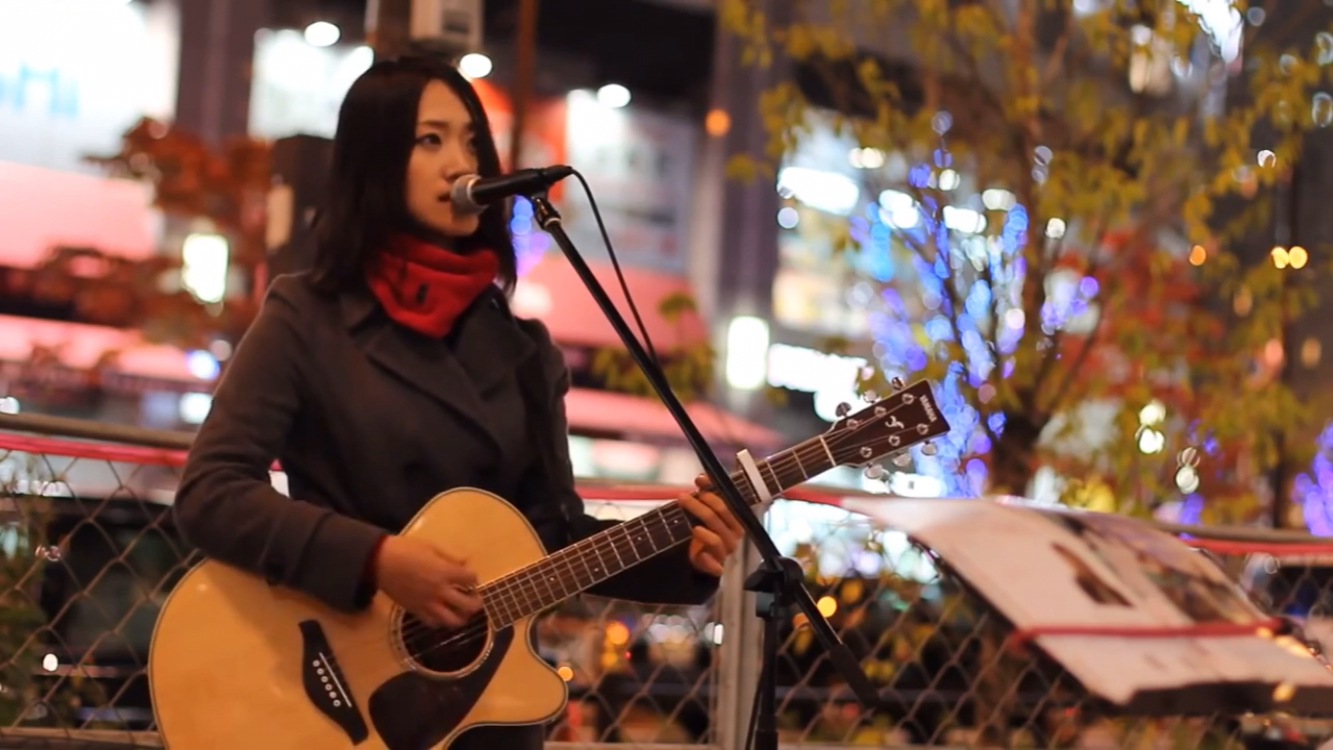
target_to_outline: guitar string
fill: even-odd
[[[601,572],[593,573],[594,566],[606,570],[601,557],[608,550],[616,555],[623,570],[648,558],[636,554],[633,562],[625,566],[623,551],[637,551],[634,533],[656,547],[657,534],[648,522],[657,520],[656,530],[669,529],[675,521],[685,519],[684,515],[675,517],[665,515],[678,507],[673,504],[588,538],[561,550],[543,560],[495,580],[485,586],[487,592],[494,591],[497,604],[520,612],[530,607],[533,598],[524,588],[531,589],[539,601],[546,600],[540,588],[546,588],[556,603],[587,587],[578,580],[581,576],[576,562],[600,581],[613,576]],[[808,477],[797,454],[805,451],[807,462],[813,457],[822,457],[825,453],[815,437],[760,464],[761,469],[766,467],[777,485],[781,483],[774,467],[786,467],[781,469],[785,473],[794,463],[804,476]],[[649,557],[671,548],[681,541],[673,538],[662,547],[654,550]],[[574,575],[574,592],[565,591],[569,576],[561,572]],[[538,567],[545,568],[540,576],[536,575]],[[541,578],[542,587],[536,585],[536,578]],[[548,576],[549,572],[557,573],[556,577]],[[562,590],[558,593],[552,581]]]
[[[501,623],[497,629],[510,626],[522,617],[575,595],[590,586],[581,586],[578,580],[573,581],[575,589],[572,593],[557,593],[550,583],[569,579],[541,577],[553,599],[548,602],[534,584],[531,590],[537,594],[535,607],[533,599],[520,590],[522,579],[535,579],[538,568],[545,568],[558,574],[556,563],[564,562],[569,572],[577,575],[572,558],[578,558],[587,566],[587,550],[601,550],[609,548],[618,555],[622,549],[637,551],[636,543],[628,527],[638,521],[645,535],[651,537],[651,533],[642,522],[649,514],[614,527],[563,549],[548,558],[496,579],[482,588],[483,604],[488,592],[494,592],[498,600],[510,594],[510,601],[496,601],[507,608],[502,614],[510,621]],[[419,657],[439,648],[464,645],[486,637],[490,629],[487,616],[473,617],[461,628],[412,656]],[[824,445],[820,445],[822,435],[808,439],[762,463],[776,479],[775,466],[782,465],[784,473],[794,464],[808,480],[798,454],[804,452],[820,458],[824,457]],[[901,405],[827,441],[829,448],[844,449],[842,443],[848,442],[876,420],[881,419],[906,406]],[[416,619],[401,629],[404,640],[437,630]],[[639,557],[624,569],[631,567],[683,543],[686,539],[672,541],[644,557]],[[659,510],[669,526],[671,519],[666,518],[666,512],[676,511],[683,516],[683,509],[675,502]],[[514,618],[509,610],[510,604],[515,605],[518,612],[529,611]],[[613,575],[602,575],[602,580],[610,579]],[[901,433],[910,433],[911,429],[904,429]]]
[[[602,562],[606,552],[614,554],[623,571],[687,541],[689,536],[675,539],[673,529],[689,519],[682,507],[673,502],[667,505],[564,548],[536,563],[497,579],[482,588],[483,599],[491,599],[505,609],[498,614],[509,621],[501,624],[507,626],[524,615],[513,615],[534,608],[534,601],[539,602],[538,609],[563,600],[618,573],[606,574],[609,567]],[[405,638],[436,629],[415,620],[403,629]],[[576,563],[580,563],[594,580],[591,584],[583,585]],[[639,555],[639,546],[655,547],[646,555]],[[749,500],[753,499],[754,492],[747,487],[741,491]],[[468,625],[455,634],[471,636]],[[625,565],[630,552],[634,552],[633,561]],[[668,539],[661,539],[663,529],[667,531]],[[822,454],[822,447],[808,452]],[[571,583],[575,591],[565,592]],[[542,586],[536,586],[536,579],[540,579]],[[535,597],[523,590],[527,587]],[[593,574],[594,564],[599,571]],[[554,578],[546,573],[557,573]],[[476,626],[484,627],[483,621]],[[549,592],[549,598],[542,590]]]
[[[570,573],[578,574],[573,565],[573,558],[581,559],[587,567],[587,549],[598,550],[608,547],[618,555],[623,547],[621,542],[628,542],[628,549],[637,551],[634,539],[628,528],[634,521],[620,525],[563,549],[550,557],[500,578],[485,586],[482,591],[484,604],[487,591],[494,591],[498,599],[502,599],[504,594],[511,595],[511,602],[497,601],[507,607],[504,613],[510,621],[502,623],[498,627],[508,627],[523,616],[513,617],[508,608],[511,603],[516,606],[517,611],[529,610],[528,614],[564,600],[587,588],[575,580],[573,593],[557,593],[549,581],[561,582],[561,578],[542,578],[553,599],[547,602],[534,584],[531,589],[537,594],[535,607],[533,600],[521,591],[516,592],[524,578],[531,582],[540,567],[559,574],[556,563],[564,562]],[[436,649],[452,646],[460,646],[486,637],[490,627],[486,616],[470,618],[469,623],[414,656],[418,657]],[[798,454],[803,451],[817,455],[823,452],[824,447],[817,436],[775,456],[773,460],[762,463],[770,469],[770,474],[776,477],[774,466],[785,464],[784,472],[791,467],[793,461],[805,476]],[[906,405],[901,405],[889,411],[853,428],[843,435],[834,436],[833,442],[841,451],[844,438],[851,438],[877,420],[889,415]],[[414,620],[402,629],[404,639],[438,630],[418,620]],[[628,568],[686,541],[682,539],[668,543],[666,547],[657,549],[646,557],[637,556],[635,562],[623,567]],[[683,513],[683,509],[674,503],[660,510],[667,511],[674,510]],[[640,524],[647,536],[652,536],[645,524]],[[520,600],[516,594],[521,594],[524,598]],[[507,584],[491,589],[497,584]],[[670,523],[662,512],[663,519]],[[603,575],[602,580],[611,577]],[[911,432],[905,428],[904,433]],[[613,539],[617,535],[622,538]]]
[[[486,638],[491,628],[496,623],[489,623],[484,615],[472,619],[469,623],[459,630],[455,631],[440,641],[428,646],[412,656],[419,658],[434,650],[447,647],[453,647],[467,645]],[[587,588],[587,586],[582,586],[576,580],[573,593],[562,592],[558,594],[551,590],[553,600],[548,603],[540,599],[541,606],[534,606],[531,600],[523,602],[513,601],[518,607],[518,611],[522,612],[527,609],[529,614],[543,607],[563,600]],[[668,526],[674,520],[667,518],[666,513],[674,511],[679,520],[687,519],[679,505],[674,505],[664,508],[663,518],[667,521]],[[669,542],[663,547],[659,547],[648,556],[649,558],[683,543],[687,539],[683,538]],[[500,623],[496,630],[510,626],[525,614],[515,618],[507,609],[505,615],[509,617],[509,621]],[[628,533],[621,533],[621,539],[610,540],[612,546],[624,541],[634,542]],[[566,561],[570,567],[568,571],[576,573],[572,566],[572,561]],[[626,531],[628,524],[614,528]],[[632,566],[648,558],[639,558]],[[919,441],[914,441],[905,447],[909,447]],[[771,466],[769,474],[774,474]],[[795,448],[791,453],[795,457]],[[507,607],[509,602],[502,603]],[[603,575],[603,579],[611,577]],[[403,630],[406,633],[411,628]],[[428,630],[436,630],[432,628]]]
[[[600,581],[583,586],[573,565],[576,559],[588,567],[589,551],[597,552],[599,566],[601,552],[608,550],[616,554],[623,571],[685,542],[688,538],[672,541],[643,557],[639,557],[637,544],[629,527],[637,522],[643,535],[656,547],[651,530],[644,522],[652,516],[660,516],[669,532],[673,519],[666,514],[674,512],[681,518],[688,518],[676,502],[655,511],[597,534],[560,550],[549,557],[498,578],[481,588],[483,603],[501,604],[505,611],[494,613],[509,621],[500,624],[496,629],[510,626],[519,619],[575,595]],[[811,438],[761,463],[776,479],[778,468],[785,473],[794,466],[808,479],[800,454],[806,452],[808,458],[825,458],[825,448],[841,450],[866,428],[907,405],[901,404],[882,415],[878,415],[830,439],[822,435]],[[487,637],[490,626],[487,612],[483,606],[484,616],[471,618],[469,622],[443,639],[410,656],[417,658],[437,649],[463,645]],[[414,618],[400,630],[404,640],[438,630]],[[557,593],[550,582],[568,582],[559,569],[560,563],[577,578],[572,581],[575,589],[572,593]],[[536,572],[545,569],[541,578],[553,600],[547,601],[535,584]],[[629,565],[623,565],[622,551],[635,551],[637,560]],[[532,597],[522,590],[525,581],[537,597]],[[603,581],[619,573],[605,575],[606,566],[601,564]],[[557,573],[556,579],[546,576],[546,571]],[[741,493],[755,495],[751,487]],[[911,433],[911,428],[902,430],[902,434]]]
[[[591,573],[589,549],[596,552],[600,563],[601,552],[609,546],[618,555],[623,548],[620,543],[629,542],[629,549],[637,551],[630,526],[637,521],[642,534],[656,547],[652,529],[645,523],[658,513],[654,512],[606,531],[611,532],[618,531],[621,539],[612,539],[610,534],[599,534],[563,549],[542,561],[501,577],[486,585],[486,589],[495,591],[497,603],[508,608],[511,603],[521,612],[532,607],[530,596],[521,589],[526,581],[540,602],[543,598],[533,580],[538,567],[546,568],[541,577],[544,585],[554,598],[553,602],[558,602],[586,588],[578,579],[579,575],[574,563],[579,562]],[[828,454],[820,440],[822,435],[808,439],[760,464],[759,468],[767,468],[778,486],[782,484],[775,468],[781,465],[783,473],[790,469],[793,463],[805,479],[810,479],[799,456],[803,452],[807,453],[807,460],[813,457],[821,459]],[[843,447],[844,438],[852,438],[873,424],[875,419],[881,419],[911,404],[900,404],[885,413],[852,428],[841,435],[835,435],[832,444],[840,451]],[[569,580],[558,570],[562,561],[568,573],[574,574],[574,592],[565,592],[563,584],[558,594],[550,582],[564,583]],[[677,519],[667,517],[665,513],[676,507],[674,503],[662,509],[660,528],[665,526],[670,534],[670,524]],[[650,557],[671,548],[680,541],[673,538],[665,548],[650,553]],[[635,565],[647,558],[636,556],[636,560],[629,566],[624,566],[621,558],[622,568]],[[546,576],[545,572],[555,572],[557,577]],[[601,581],[611,576],[602,575]],[[519,618],[511,616],[511,621]]]
[[[608,551],[614,553],[625,570],[655,555],[635,556],[635,562],[625,565],[628,551],[637,549],[629,528],[631,524],[642,525],[650,515],[661,515],[668,525],[675,519],[688,520],[682,507],[673,502],[650,513],[609,529],[556,552],[552,556],[494,580],[481,589],[484,603],[504,606],[504,612],[485,612],[499,615],[508,620],[495,628],[508,627],[522,617],[525,609],[539,610],[548,605],[547,596],[530,580],[528,586],[536,597],[522,591],[522,583],[515,584],[513,579],[536,578],[533,574],[539,566],[549,566],[553,558],[573,551],[587,564],[588,552],[593,551],[600,555]],[[419,657],[433,650],[449,646],[459,646],[485,638],[494,622],[489,622],[486,616],[474,616],[461,628],[453,631],[445,639],[408,656]],[[418,635],[440,630],[414,618],[400,629],[402,639],[406,641]],[[557,603],[573,595],[559,595],[547,584],[551,603]],[[657,552],[663,552],[687,541],[687,537],[664,544]],[[573,571],[572,560],[566,560],[566,567]],[[748,487],[742,485],[744,494],[751,494]],[[615,576],[603,573],[601,580]],[[493,589],[499,583],[511,584]],[[645,535],[651,534],[645,525]]]

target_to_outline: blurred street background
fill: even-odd
[[[422,42],[453,58],[483,97],[506,169],[568,163],[587,176],[643,322],[676,390],[725,463],[742,447],[762,456],[829,429],[840,409],[891,392],[893,380],[930,379],[953,430],[881,468],[838,467],[774,506],[766,520],[783,551],[801,560],[817,600],[895,708],[861,714],[797,617],[783,633],[782,741],[793,746],[1316,747],[1333,728],[1315,717],[1236,715],[1149,721],[1101,714],[1059,670],[1009,664],[1007,698],[988,693],[988,628],[1002,627],[928,552],[857,511],[893,499],[1008,495],[1164,524],[1222,528],[1208,553],[1267,611],[1299,618],[1333,645],[1333,529],[1333,391],[1322,349],[1333,341],[1333,0],[0,0],[0,748],[12,728],[154,746],[144,663],[156,611],[192,558],[168,514],[189,437],[209,412],[211,391],[276,275],[305,269],[338,107],[350,84],[377,59]],[[755,663],[721,646],[756,642],[736,580],[709,607],[656,609],[592,599],[564,604],[541,620],[541,652],[571,685],[572,703],[551,741],[738,747]],[[519,198],[511,223],[520,260],[515,312],[545,321],[572,371],[569,450],[590,508],[607,518],[630,518],[694,479],[700,464],[575,275]],[[552,194],[572,237],[609,289],[616,280],[588,201],[570,180]]]

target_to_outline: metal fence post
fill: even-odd
[[[726,565],[721,585],[721,618],[724,636],[720,655],[717,710],[718,743],[723,750],[744,750],[751,710],[753,688],[758,678],[760,650],[761,623],[752,615],[754,604],[753,594],[743,589],[744,578],[757,567],[759,556],[753,545],[746,543],[739,554],[733,556]]]

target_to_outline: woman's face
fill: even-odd
[[[424,88],[419,102],[415,142],[408,165],[405,191],[408,213],[426,228],[449,237],[469,236],[477,230],[479,221],[478,215],[456,215],[448,196],[454,181],[462,175],[476,173],[478,164],[473,142],[474,124],[462,100],[443,82],[433,79]]]

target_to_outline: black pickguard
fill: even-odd
[[[372,724],[388,750],[427,750],[440,742],[459,725],[488,686],[512,641],[514,628],[503,628],[493,633],[493,644],[484,661],[471,672],[456,679],[435,678],[408,671],[387,681],[373,692],[369,701],[369,713]]]

